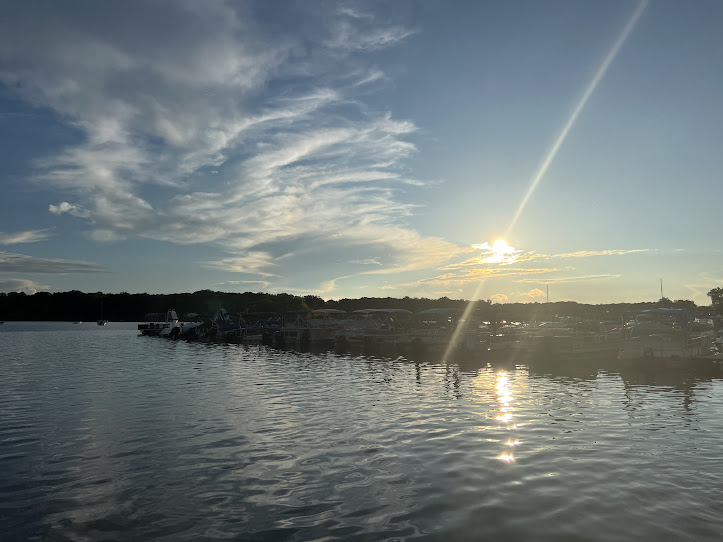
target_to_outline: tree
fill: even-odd
[[[723,304],[723,288],[717,287],[710,290],[707,294],[711,299],[712,305],[715,307],[721,307]]]
[[[321,297],[313,295],[306,295],[302,298],[307,307],[311,310],[324,308],[325,302]]]

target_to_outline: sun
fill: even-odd
[[[483,253],[480,260],[482,263],[493,264],[500,264],[504,265],[514,263],[517,258],[516,256],[519,251],[512,247],[504,239],[497,239],[491,244],[487,242],[480,245],[474,245],[474,248],[481,249]]]
[[[494,252],[503,253],[507,253],[511,247],[510,248],[508,244],[505,240],[499,239],[493,242],[492,249]]]

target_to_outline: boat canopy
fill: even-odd
[[[651,309],[646,309],[627,311],[623,316],[623,321],[628,321],[634,319],[637,321],[643,321],[652,320],[660,322],[665,322],[665,321],[677,323],[684,331],[688,328],[690,317],[689,311],[685,309],[667,308],[655,308]]]
[[[312,311],[312,312],[316,314],[333,315],[341,315],[346,314],[346,311],[345,311],[338,309],[317,309]]]
[[[410,311],[405,309],[360,309],[352,312],[359,314],[384,313],[397,314],[414,314]]]
[[[444,315],[448,316],[461,313],[464,311],[456,308],[432,308],[434,309],[429,309],[416,313],[419,315]]]

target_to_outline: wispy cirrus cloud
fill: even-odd
[[[337,12],[340,17],[337,23],[332,30],[330,37],[326,39],[325,44],[331,49],[337,51],[365,51],[385,48],[393,45],[405,39],[416,32],[415,30],[399,25],[388,24],[380,26],[376,20],[375,15],[356,6],[342,5],[337,8]]]
[[[567,253],[556,254],[549,257],[551,258],[583,258],[599,256],[614,256],[638,253],[650,252],[650,249],[629,249],[625,250],[611,250],[589,251],[579,251]]]
[[[95,273],[107,271],[101,266],[92,262],[73,260],[54,259],[38,258],[26,255],[3,252],[0,252],[0,272],[25,273],[60,274],[67,273]]]
[[[215,261],[211,261],[204,264],[207,268],[230,271],[238,273],[256,274],[265,277],[271,277],[278,276],[265,270],[274,265],[272,256],[264,252],[249,252],[243,257],[231,257]]]
[[[522,279],[516,280],[513,282],[521,283],[552,284],[557,284],[573,282],[577,282],[599,280],[608,280],[620,278],[621,274],[598,274],[596,275],[589,275],[566,277],[549,278],[529,279]]]
[[[451,286],[476,283],[494,279],[506,279],[517,283],[554,284],[598,280],[609,280],[620,278],[621,274],[613,273],[580,274],[569,276],[574,267],[530,267],[536,262],[550,262],[555,260],[576,259],[583,260],[601,257],[609,257],[647,253],[651,249],[627,249],[587,250],[550,254],[528,251],[509,246],[503,240],[492,243],[487,242],[471,246],[466,252],[460,252],[458,256],[476,252],[476,254],[458,261],[444,264],[437,269],[445,272],[429,279],[421,279],[414,285],[419,285],[427,283],[444,284]],[[564,275],[550,277],[549,274]]]
[[[45,229],[33,230],[9,233],[0,232],[0,245],[6,245],[30,243],[40,242],[46,240],[49,236],[49,231]]]
[[[296,3],[276,26],[255,23],[253,10],[244,4],[218,2],[202,7],[192,2],[165,4],[130,2],[121,6],[92,6],[80,13],[47,1],[42,19],[18,9],[23,25],[14,24],[9,17],[0,21],[0,81],[34,104],[52,109],[85,134],[83,142],[37,160],[34,181],[58,197],[48,208],[53,215],[67,214],[86,221],[91,240],[106,242],[141,237],[187,245],[211,242],[228,254],[205,265],[253,280],[254,275],[298,291],[293,269],[313,252],[327,288],[335,278],[352,272],[350,258],[338,258],[339,249],[357,252],[356,261],[379,257],[378,273],[393,273],[436,266],[466,250],[443,239],[418,235],[402,222],[415,210],[402,196],[405,190],[425,183],[406,174],[405,161],[417,151],[410,139],[417,130],[415,123],[366,106],[368,83],[388,81],[383,72],[362,59],[368,53],[399,44],[415,31],[349,5],[322,14]],[[286,266],[275,265],[278,258],[285,258]]]
[[[374,258],[369,258],[361,260],[350,260],[349,263],[361,265],[382,265],[380,258],[376,257]]]
[[[462,261],[448,264],[443,268],[449,270],[490,265],[508,265],[514,263],[519,264],[539,260],[545,260],[575,258],[588,258],[606,256],[616,256],[650,252],[650,249],[626,249],[596,250],[583,250],[574,252],[551,254],[540,253],[533,251],[518,250],[513,247],[504,247],[500,250],[495,250],[488,242],[478,245],[473,245],[470,250],[480,250],[480,254]]]
[[[435,283],[458,284],[505,278],[515,277],[527,275],[535,275],[556,272],[558,268],[502,268],[498,269],[490,268],[471,269],[464,274],[450,273],[436,276],[432,278],[419,280],[419,283]]]

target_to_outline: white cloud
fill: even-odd
[[[58,206],[49,204],[49,210],[52,214],[59,215],[64,213],[68,213],[74,216],[79,217],[86,218],[90,216],[90,213],[79,205],[66,202],[61,202]]]
[[[0,232],[0,245],[8,245],[15,244],[32,243],[46,240],[49,236],[48,230],[33,230],[9,233]]]
[[[380,258],[376,257],[374,258],[370,258],[359,260],[350,260],[349,263],[360,265],[382,265]]]
[[[250,252],[242,258],[236,257],[225,258],[220,260],[205,262],[204,265],[209,268],[240,273],[256,274],[266,277],[274,277],[275,275],[264,270],[274,265],[270,254],[262,252]]]
[[[391,46],[405,39],[415,32],[402,26],[377,27],[366,25],[359,26],[347,21],[341,21],[335,28],[333,36],[324,43],[333,50],[346,50],[350,51],[357,50],[375,50]]]
[[[42,285],[26,279],[4,278],[0,278],[0,292],[23,292],[30,295],[34,294],[39,290],[47,290],[51,288],[50,286]]]
[[[373,19],[373,15],[365,12],[361,10],[356,6],[342,5],[337,8],[339,13],[346,16],[358,19]]]
[[[387,81],[384,73],[359,59],[367,52],[395,45],[414,31],[347,6],[324,14],[323,20],[308,15],[302,3],[287,15],[292,31],[256,24],[243,4],[135,3],[76,11],[49,1],[41,18],[20,11],[21,23],[0,19],[0,81],[31,103],[52,109],[84,133],[85,141],[38,160],[34,182],[61,196],[47,208],[54,215],[70,215],[87,221],[89,238],[102,243],[140,237],[182,244],[214,243],[228,254],[208,264],[215,269],[276,279],[276,283],[301,288],[293,269],[312,253],[319,263],[317,280],[332,281],[351,270],[334,265],[339,250],[365,251],[355,261],[378,257],[377,273],[391,273],[432,267],[465,250],[443,239],[418,235],[403,223],[414,211],[403,191],[425,184],[405,174],[405,161],[417,151],[410,139],[417,127],[411,122],[365,106],[366,83]],[[281,258],[289,263],[282,268],[275,263]],[[295,24],[301,16],[309,25]]]

